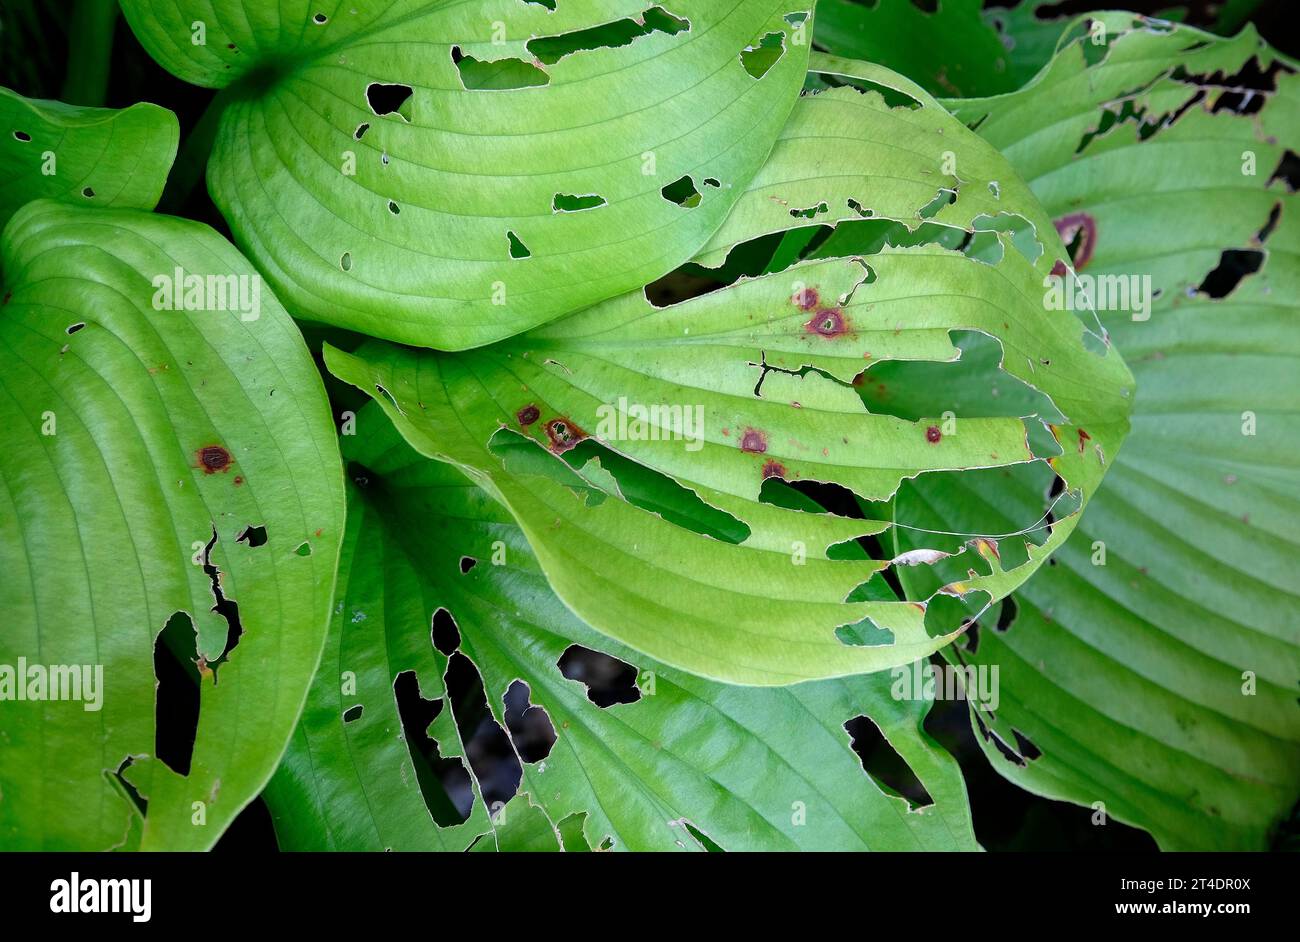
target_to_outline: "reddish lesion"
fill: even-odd
[[[1095,218],[1086,212],[1078,212],[1065,215],[1055,220],[1054,224],[1062,240],[1068,247],[1077,240],[1077,246],[1072,254],[1073,267],[1077,271],[1083,269],[1093,257],[1097,238],[1097,228]],[[1053,270],[1053,274],[1064,275],[1064,264],[1059,260]]]
[[[548,422],[545,427],[550,444],[550,450],[557,454],[562,454],[573,448],[588,436],[580,427],[565,416],[560,416]]]
[[[809,333],[828,338],[835,338],[845,335],[849,329],[848,321],[842,310],[837,307],[818,309],[804,325],[805,330]]]
[[[205,474],[223,473],[229,470],[233,463],[233,459],[229,451],[221,445],[207,445],[198,449],[196,453],[197,466]]]

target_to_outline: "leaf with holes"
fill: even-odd
[[[659,308],[640,290],[506,342],[453,356],[370,342],[352,353],[326,347],[330,371],[375,397],[416,450],[459,467],[512,510],[558,595],[594,628],[666,664],[723,682],[778,684],[885,669],[928,655],[961,633],[954,598],[997,599],[1023,581],[1068,534],[1126,434],[1131,379],[1119,356],[1075,312],[1046,309],[1043,283],[1064,250],[1050,220],[1004,160],[913,84],[878,68],[841,60],[817,60],[822,81],[842,84],[801,100],[769,161],[693,268],[714,278],[716,290]],[[1034,514],[1011,528],[932,534],[929,554],[895,559],[878,551],[881,536],[914,523],[892,517],[886,504],[902,481],[920,475],[998,477],[1019,464],[1053,468],[1066,484],[1054,522]],[[953,361],[953,334],[974,332],[1000,346],[1007,385],[1027,387],[1038,396],[1028,407],[900,417],[877,392],[873,369],[894,360]],[[893,596],[897,569],[953,555],[963,572],[934,593],[908,600]],[[752,278],[733,270],[733,258],[773,239],[803,247],[781,266]],[[839,155],[834,176],[820,169],[829,147]]]
[[[0,237],[4,279],[0,324],[0,422],[8,430],[0,458],[0,607],[7,621],[0,639],[0,729],[0,846],[9,849],[207,848],[268,781],[294,728],[323,644],[344,513],[338,454],[321,380],[294,324],[237,251],[204,225],[132,210],[84,209],[41,200],[20,209]]]
[[[357,2],[291,16],[250,0],[123,0],[126,16],[143,45],[171,72],[196,84],[227,89],[209,171],[209,187],[241,246],[296,314],[392,340],[456,350],[502,338],[646,283],[688,259],[709,238],[768,153],[797,95],[807,62],[810,3],[745,0],[723,5],[703,0],[542,4],[503,0],[452,4],[407,0],[375,8]]]
[[[1096,51],[1085,38],[1069,44],[1034,83],[1012,96],[950,104],[1017,167],[1074,244],[1073,267],[1138,380],[1133,433],[1075,535],[1040,574],[981,632],[977,650],[952,652],[966,663],[1001,666],[1002,706],[996,716],[974,715],[985,750],[1001,773],[1035,792],[1084,804],[1146,829],[1167,849],[1264,848],[1300,792],[1300,634],[1300,604],[1294,578],[1300,528],[1297,402],[1300,398],[1297,294],[1300,289],[1300,205],[1294,192],[1300,137],[1300,77],[1247,30],[1232,40],[1116,14],[1103,19],[1110,43]],[[1038,510],[1050,481],[1031,474],[997,491],[956,481],[919,486],[899,502],[940,528]]]
[[[964,787],[954,761],[920,730],[929,701],[894,698],[888,673],[788,688],[727,687],[661,666],[585,627],[555,596],[509,512],[451,466],[426,460],[407,445],[373,403],[356,415],[356,436],[342,439],[350,482],[350,511],[330,640],[299,731],[267,795],[282,847],[297,849],[441,849],[480,848],[659,849],[698,849],[703,839],[727,849],[975,849]],[[863,712],[880,739],[877,748],[902,762],[902,774],[873,784],[852,751],[845,723]],[[613,694],[595,678],[621,674],[621,688]]]
[[[0,227],[25,203],[36,198],[51,198],[84,205],[152,210],[159,200],[177,149],[179,127],[174,113],[152,104],[142,103],[120,110],[71,106],[57,101],[35,101],[0,87],[0,189]]]

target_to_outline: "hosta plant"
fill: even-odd
[[[1164,848],[1260,849],[1280,840],[1300,789],[1300,603],[1294,593],[1297,463],[1296,67],[1247,26],[1229,37],[1123,12],[1057,19],[963,4],[804,2],[362,2],[295,9],[244,0],[122,0],[117,54],[92,56],[91,15],[73,18],[84,53],[59,102],[44,95],[40,68],[0,93],[0,385],[0,611],[0,847],[10,849],[210,849],[253,802],[266,809],[282,850],[977,850],[965,777],[993,769],[1030,793],[1085,806],[1094,824],[1138,827]],[[122,58],[193,107],[106,106]],[[955,740],[933,723],[937,702],[968,717]]]

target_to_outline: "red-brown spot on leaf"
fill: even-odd
[[[752,428],[747,428],[744,433],[741,440],[741,447],[742,451],[753,453],[764,453],[767,449],[767,441],[766,436],[762,431]]]
[[[824,308],[817,311],[804,325],[805,331],[827,338],[837,338],[848,332],[848,322],[840,308]]]
[[[233,460],[228,450],[218,444],[201,447],[196,453],[198,467],[206,474],[212,474],[229,470]]]
[[[1058,259],[1055,262],[1051,271],[1051,275],[1055,277],[1064,277],[1067,273],[1067,268],[1063,260]]]
[[[1075,271],[1081,271],[1093,257],[1097,239],[1097,229],[1094,217],[1084,212],[1069,213],[1053,222],[1062,240],[1068,247],[1077,240],[1077,244],[1071,254]]]
[[[540,416],[540,412],[538,408],[535,404],[528,404],[520,409],[516,415],[518,423],[522,427],[526,427],[537,421]]]
[[[244,477],[236,475],[233,482],[235,486],[241,486],[244,482]]]
[[[928,427],[927,428],[925,434],[926,440],[932,444],[938,443],[942,437],[941,429],[937,426],[933,425]]]
[[[791,299],[793,304],[806,311],[814,310],[819,305],[819,295],[817,289],[810,287],[806,287],[801,290],[794,293]]]
[[[762,468],[761,477],[765,480],[772,477],[777,477],[784,478],[786,475],[786,469],[784,465],[773,459],[767,459]]]
[[[547,423],[546,430],[550,443],[550,449],[557,454],[565,453],[587,437],[586,433],[578,426],[566,417],[561,416]]]
[[[1090,440],[1090,435],[1082,428],[1077,429],[1078,439],[1078,449],[1081,455],[1085,449],[1085,443]]]

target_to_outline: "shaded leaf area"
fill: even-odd
[[[981,15],[982,0],[945,0],[927,5],[910,0],[819,0],[814,40],[817,47],[833,54],[872,62],[906,75],[933,94],[957,96],[988,95],[1014,90],[1021,83],[1009,52],[999,36]]]
[[[152,210],[159,200],[177,150],[179,127],[174,113],[146,102],[121,110],[72,106],[60,102],[31,100],[0,87],[0,227],[26,202],[43,197],[86,206]]]
[[[698,283],[685,299],[656,308],[653,289],[629,294],[506,342],[451,357],[371,342],[351,353],[326,348],[329,370],[376,398],[417,451],[460,467],[513,511],[559,596],[593,627],[663,662],[723,682],[774,684],[883,669],[929,654],[963,630],[962,610],[930,593],[906,601],[881,590],[900,568],[954,556],[963,572],[938,592],[988,602],[1020,583],[1064,539],[1126,433],[1130,375],[1087,314],[1045,309],[1041,282],[1064,249],[1050,221],[1007,163],[917,87],[882,69],[842,60],[819,60],[818,72],[842,85],[802,98],[773,155],[705,251],[689,267]],[[1048,460],[1066,483],[1054,521],[1034,512],[1014,525],[932,533],[925,552],[898,560],[880,551],[880,535],[914,522],[895,516],[888,502],[903,480],[924,474],[981,474],[1003,467],[1045,467]],[[927,361],[943,389],[945,370],[966,371],[953,335],[983,337],[995,353],[978,368],[1027,393],[1012,405],[957,413],[955,401],[918,416],[899,413],[874,377],[876,369],[896,361]]]
[[[336,609],[324,657],[297,734],[266,795],[285,849],[438,849],[697,850],[710,845],[728,849],[975,849],[963,784],[956,763],[921,730],[930,700],[893,698],[888,673],[782,688],[727,687],[662,666],[584,626],[557,598],[509,512],[454,468],[413,452],[373,403],[357,414],[357,436],[343,438],[351,495]],[[461,823],[439,826],[447,793],[427,788],[413,742],[430,739],[442,758],[453,758],[473,775],[472,806],[460,806]],[[864,772],[844,723],[866,713],[896,759],[881,786]],[[414,671],[423,700],[442,703],[424,729],[405,724],[393,686]],[[505,735],[510,755],[489,761],[484,742]],[[915,780],[915,810],[886,783]],[[474,692],[488,709],[482,717],[475,711]]]
[[[982,14],[989,27],[996,31],[1006,50],[1007,61],[1014,80],[1010,90],[1018,89],[1031,80],[1053,57],[1060,48],[1086,34],[1092,43],[1092,19],[1080,15],[1098,8],[1099,4],[1074,0],[1031,0],[1012,4],[991,4]],[[1256,17],[1265,0],[1228,0],[1219,4],[1148,2],[1131,2],[1124,5],[1124,9],[1151,14],[1152,24],[1189,22],[1224,36],[1235,34],[1252,18]],[[998,89],[985,89],[965,92],[966,96],[998,94]],[[1274,8],[1283,8],[1285,4],[1277,3]],[[1104,47],[1105,41],[1093,44]]]
[[[1012,96],[949,104],[1016,165],[1057,220],[1088,223],[1088,250],[1072,259],[1080,277],[1150,276],[1150,309],[1102,311],[1101,318],[1132,366],[1138,386],[1132,434],[1078,531],[1040,576],[1022,588],[991,630],[985,619],[977,651],[952,651],[957,660],[1001,668],[1002,704],[996,716],[973,717],[992,764],[1014,781],[1040,794],[1104,806],[1113,817],[1148,829],[1166,849],[1263,848],[1300,793],[1299,604],[1294,577],[1300,519],[1296,403],[1300,397],[1295,301],[1300,273],[1300,208],[1294,196],[1298,77],[1248,30],[1228,41],[1186,28],[1158,29],[1119,14],[1107,17],[1111,42],[1098,62],[1080,41],[1067,47],[1038,81]],[[918,483],[898,501],[943,527],[959,526],[974,513],[1008,520],[1044,505],[1055,484],[1043,475],[1031,485],[997,490],[972,482]],[[1031,760],[1017,744],[1016,731],[1042,754]]]
[[[375,336],[442,349],[459,349],[491,342],[637,287],[687,261],[712,234],[771,148],[802,84],[810,43],[795,41],[796,26],[811,14],[775,0],[746,0],[730,5],[684,0],[664,6],[623,2],[547,5],[506,0],[451,4],[414,0],[299,17],[240,0],[128,0],[123,11],[144,47],[171,72],[193,83],[227,89],[208,174],[211,193],[239,243],[288,305],[303,316]],[[661,191],[686,175],[725,182],[679,204]],[[756,76],[741,53],[770,35],[778,39]],[[556,198],[576,194],[597,197],[583,212],[564,211]],[[194,22],[204,23],[205,44],[193,44]]]
[[[7,849],[206,849],[269,779],[293,730],[323,643],[343,517],[343,490],[323,386],[297,328],[269,292],[257,294],[257,276],[236,250],[204,225],[132,210],[91,210],[40,200],[14,215],[1,238],[5,296],[0,311],[0,418],[7,430],[0,466],[0,598],[7,625],[0,637],[0,684],[9,683],[0,717],[0,845]],[[60,686],[30,697],[41,671],[51,678],[63,675]],[[97,709],[91,709],[87,678],[101,677]],[[170,292],[177,266],[189,280]],[[15,700],[14,683],[25,684],[29,700]],[[82,678],[78,699],[67,670]]]
[[[1022,0],[987,3],[974,0],[821,0],[817,7],[816,49],[873,62],[903,73],[935,95],[957,97],[991,96],[1017,90],[1032,79],[1061,46],[1089,32],[1091,19],[1079,16],[1100,6],[1083,0]],[[1129,3],[1124,8],[1152,13],[1152,23],[1182,22],[1192,16],[1200,24],[1226,36],[1237,32],[1262,4],[1262,0],[1234,0],[1225,4]]]

